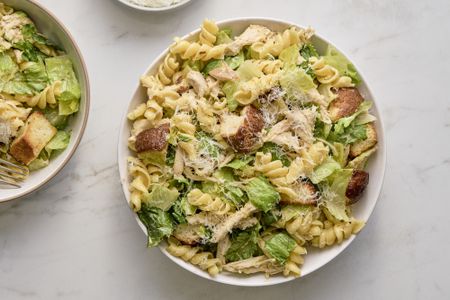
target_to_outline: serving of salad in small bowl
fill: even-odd
[[[146,234],[148,247],[159,246],[169,258],[184,268],[202,277],[233,285],[256,286],[278,284],[310,273],[324,265],[344,250],[364,227],[377,201],[383,181],[386,154],[382,121],[373,96],[361,74],[342,52],[311,29],[283,21],[259,18],[246,18],[217,22],[206,19],[198,30],[178,39],[151,64],[142,77],[124,117],[118,148],[119,169],[126,198],[140,226]]]
[[[70,159],[81,139],[87,120],[89,104],[89,90],[87,73],[81,54],[69,32],[53,15],[40,5],[32,1],[2,1],[0,3],[0,164],[0,202],[17,198],[28,194],[40,187],[56,175]]]

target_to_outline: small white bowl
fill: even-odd
[[[181,0],[179,3],[172,5],[164,7],[151,7],[143,6],[133,3],[132,3],[127,0],[118,0],[118,1],[127,6],[138,10],[152,12],[160,12],[172,10],[183,6],[187,4],[193,0]]]
[[[358,87],[361,93],[365,98],[375,102],[371,112],[378,118],[375,124],[378,136],[378,151],[371,159],[367,170],[370,174],[370,181],[362,198],[353,208],[355,217],[367,221],[372,213],[381,191],[385,171],[386,159],[386,150],[383,123],[380,113],[373,95],[359,70],[362,80]],[[161,245],[160,250],[173,261],[185,269],[204,278],[227,284],[239,286],[265,286],[277,284],[293,280],[293,277],[275,276],[267,278],[262,274],[247,276],[241,276],[224,272],[214,277],[194,266],[169,254],[165,249],[165,245]],[[130,134],[131,125],[126,116],[128,112],[147,99],[145,89],[138,85],[130,101],[127,112],[123,115],[118,147],[118,160],[120,176],[123,189],[127,202],[130,201],[129,185],[126,158],[132,154],[127,146],[127,140]],[[309,274],[323,266],[337,256],[354,240],[355,235],[338,245],[320,250],[311,249],[305,257],[305,263],[302,268],[302,276]],[[217,23],[220,27],[227,27],[232,29],[234,34],[239,34],[251,24],[263,25],[275,31],[281,31],[292,26],[303,27],[292,23],[279,20],[264,18],[242,18],[222,21]],[[331,43],[316,34],[311,40],[320,53],[324,53],[327,46]],[[162,54],[153,61],[145,72],[157,73],[157,68],[169,51],[167,48]],[[197,29],[181,39],[193,40],[201,30]],[[136,219],[142,230],[146,233],[146,229],[136,214]]]
[[[86,67],[80,51],[73,38],[69,32],[59,20],[48,10],[40,4],[32,0],[0,0],[16,10],[22,10],[34,21],[39,31],[53,41],[64,50],[71,59],[75,72],[80,83],[81,91],[81,98],[79,111],[72,117],[68,127],[72,132],[70,143],[66,149],[56,157],[51,160],[49,165],[42,169],[32,172],[28,178],[21,184],[21,188],[15,189],[0,189],[0,203],[6,201],[25,196],[40,188],[56,175],[67,163],[74,153],[81,139],[85,129],[88,117],[90,100],[89,81]]]

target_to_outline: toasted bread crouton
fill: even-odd
[[[180,224],[175,229],[173,233],[174,237],[184,244],[189,245],[195,245],[199,243],[202,239],[202,238],[200,234],[201,227],[200,225]]]
[[[261,111],[253,106],[249,105],[244,108],[241,113],[241,116],[227,115],[223,117],[221,125],[221,135],[235,151],[250,152],[258,141],[260,133],[264,126],[264,119]]]
[[[41,112],[33,112],[28,118],[20,135],[13,140],[10,149],[10,153],[16,160],[25,164],[26,165],[30,164],[40,153],[49,141],[54,137],[57,132],[57,130],[45,117]]]
[[[285,195],[281,190],[281,198],[280,203],[284,204],[301,205],[316,205],[319,198],[319,194],[317,188],[309,181],[300,181],[295,183],[293,187],[296,193],[296,197],[293,197],[287,193]]]
[[[352,157],[356,157],[358,156],[362,153],[371,148],[377,144],[377,135],[375,127],[373,124],[374,123],[370,123],[366,125],[366,133],[367,137],[365,140],[352,144],[350,148],[350,156]]]
[[[337,122],[341,118],[349,116],[356,112],[359,106],[364,100],[357,88],[341,88],[337,90],[337,97],[330,105],[328,109],[330,118],[333,122]]]
[[[366,172],[362,170],[354,170],[346,190],[346,197],[348,198],[347,205],[350,205],[356,203],[359,199],[368,184],[369,180],[369,173]]]
[[[137,153],[148,151],[161,151],[165,149],[167,145],[167,137],[170,131],[170,124],[166,123],[158,127],[144,130],[137,135],[136,139],[135,146]]]

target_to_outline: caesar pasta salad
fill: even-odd
[[[81,92],[71,61],[59,47],[39,33],[33,21],[22,11],[16,11],[12,8],[0,2],[0,158],[15,163],[23,164],[31,171],[42,168],[48,165],[51,158],[66,148],[70,140],[70,133],[67,129],[69,117],[78,111]]]
[[[286,276],[299,276],[309,247],[324,248],[339,244],[362,229],[364,221],[353,218],[351,206],[358,201],[368,183],[369,175],[364,169],[369,157],[376,151],[377,137],[374,116],[369,113],[372,104],[361,95],[357,87],[361,80],[353,65],[332,45],[323,53],[318,53],[311,41],[313,30],[292,27],[278,33],[263,26],[253,24],[237,35],[227,28],[219,28],[213,21],[205,20],[195,41],[176,39],[155,74],[146,74],[140,79],[148,98],[128,113],[131,129],[128,145],[133,155],[127,158],[130,180],[130,204],[147,230],[149,248],[166,241],[169,253],[195,265],[213,276],[223,271],[244,274],[263,272],[268,276],[281,273]]]

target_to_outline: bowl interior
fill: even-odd
[[[164,7],[149,7],[143,6],[130,2],[127,0],[117,0],[120,2],[125,5],[138,10],[144,11],[155,12],[159,12],[166,11],[178,8],[193,0],[181,0],[179,3],[172,5]]]
[[[56,175],[58,171],[62,169],[72,155],[80,141],[86,124],[89,104],[89,89],[87,72],[80,52],[72,38],[68,32],[54,16],[37,4],[32,1],[22,0],[1,0],[6,4],[12,7],[16,10],[22,10],[27,13],[37,26],[38,30],[58,45],[63,48],[71,59],[78,79],[81,87],[81,98],[79,111],[70,119],[69,127],[72,132],[70,144],[68,145],[67,149],[51,160],[49,166],[31,173],[29,177],[22,183],[22,187],[18,189],[11,189],[1,190],[0,197],[0,202],[9,200],[23,196],[28,194],[40,187]]]
[[[371,159],[367,169],[370,174],[370,182],[362,198],[354,207],[354,213],[355,217],[364,220],[368,219],[373,210],[381,190],[384,174],[386,155],[384,138],[384,134],[381,117],[373,95],[369,89],[361,72],[362,82],[358,87],[361,93],[367,100],[371,100],[375,102],[371,112],[377,117],[376,127],[378,135],[378,151]],[[182,267],[202,277],[219,282],[233,285],[246,286],[260,286],[271,285],[289,281],[295,278],[290,277],[276,276],[266,279],[263,275],[243,276],[239,276],[232,274],[222,273],[215,277],[211,277],[205,272],[194,266],[168,254],[163,244],[160,248],[170,259]],[[330,261],[346,248],[356,236],[351,237],[340,245],[321,250],[311,249],[305,257],[305,263],[302,268],[302,277],[316,270]],[[120,176],[125,196],[128,204],[130,200],[129,195],[129,180],[127,170],[126,157],[132,154],[127,147],[127,140],[129,136],[131,125],[126,118],[126,113],[123,118],[118,147],[118,159]],[[228,27],[232,29],[234,34],[238,34],[251,24],[257,24],[266,26],[271,29],[277,31],[281,31],[291,26],[300,26],[284,21],[269,19],[254,18],[248,19],[235,19],[218,22],[219,27]],[[127,112],[132,110],[136,106],[146,100],[146,90],[138,85],[130,102]],[[312,40],[319,53],[324,53],[326,48],[330,43],[316,34]],[[166,49],[150,66],[145,72],[155,73],[159,65],[163,60],[169,49]],[[199,30],[193,32],[182,38],[192,39],[198,34]],[[145,227],[136,216],[136,219],[143,231],[146,232]]]

